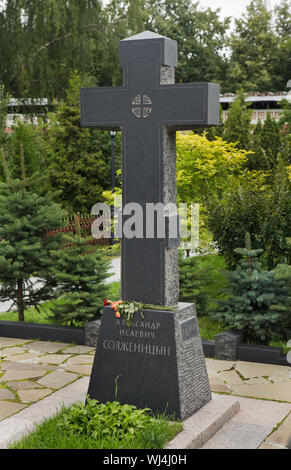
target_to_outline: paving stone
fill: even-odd
[[[209,375],[209,380],[211,391],[216,392],[223,392],[230,393],[231,391],[230,387],[226,384],[225,384],[223,380],[216,375]]]
[[[92,365],[75,365],[71,364],[73,365],[69,365],[66,367],[66,371],[68,371],[76,373],[83,375],[89,375],[90,377],[92,370]]]
[[[7,357],[6,360],[12,361],[14,362],[33,363],[37,363],[38,361],[38,354],[36,353],[23,353],[25,354],[20,354]]]
[[[263,441],[272,429],[272,427],[246,423],[235,422],[231,421],[227,423],[207,442],[203,445],[202,449],[256,449]]]
[[[1,367],[2,371],[9,370],[36,370],[34,371],[40,370],[44,370],[48,371],[55,370],[57,366],[44,364],[36,363],[23,363],[19,361],[18,362],[8,361],[9,360],[2,362]]]
[[[78,356],[74,356],[67,360],[66,364],[92,364],[94,360],[94,357],[87,355],[76,355]]]
[[[37,389],[42,388],[42,386],[34,382],[26,380],[23,381],[7,382],[6,385],[16,391],[20,390],[31,389]]]
[[[269,380],[262,377],[255,377],[257,378],[252,378],[244,380],[243,383],[245,385],[252,385],[263,384],[267,384],[271,382]]]
[[[70,355],[60,354],[48,354],[44,356],[38,357],[38,362],[40,363],[51,364],[55,364],[59,365],[67,359],[71,357]]]
[[[31,344],[29,348],[29,351],[37,352],[50,353],[56,353],[65,348],[69,346],[67,343],[50,342],[42,341],[36,341]]]
[[[0,348],[4,348],[9,347],[25,345],[29,343],[32,343],[32,340],[27,340],[23,339],[13,338],[0,337]]]
[[[291,382],[279,382],[281,383],[267,384],[261,384],[253,385],[245,386],[247,385],[239,386],[234,385],[232,388],[234,395],[240,395],[248,397],[259,398],[263,398],[267,399],[280,401],[291,402]]]
[[[46,372],[47,371],[42,370],[36,371],[38,370],[7,370],[4,374],[0,379],[0,382],[4,382],[11,381],[28,379],[39,378],[43,376]]]
[[[290,381],[291,383],[291,370],[290,368],[289,376],[288,378],[281,376],[269,376],[267,380],[269,381],[267,382],[275,382],[277,383],[282,382],[286,382]]]
[[[0,402],[0,421],[1,421],[23,409],[26,405],[13,402],[1,401]]]
[[[9,356],[19,354],[23,354],[27,352],[25,348],[17,347],[13,347],[9,348],[6,348],[1,350],[0,353],[2,357],[5,356]]]
[[[269,444],[265,442],[259,446],[258,449],[274,450],[278,450],[287,449],[286,447],[277,446],[271,445],[273,444]]]
[[[199,410],[183,422],[183,430],[167,444],[166,449],[192,449],[200,447],[209,439],[227,422],[239,411],[239,404],[237,399],[224,395],[212,394],[212,400],[205,405]]]
[[[291,440],[291,414],[289,414],[289,415],[280,426],[280,427],[269,436],[266,441],[271,443],[280,444],[286,447],[288,447],[288,445]]]
[[[270,377],[268,376],[277,377],[283,377],[287,379],[289,378],[290,367],[286,366],[280,366],[268,364],[262,364],[247,362],[238,361],[236,365],[235,369],[241,373],[244,378],[261,377]]]
[[[94,355],[95,353],[95,349],[89,346],[77,345],[76,346],[72,346],[68,348],[67,348],[63,351],[64,353],[73,354],[84,354],[86,353],[93,352]]]
[[[35,424],[40,424],[43,420],[54,415],[61,409],[63,405],[69,406],[78,400],[85,401],[86,395],[88,389],[89,379],[84,377],[56,392],[40,401],[29,406],[25,405],[19,405],[26,408],[0,423],[0,449],[5,449],[11,442],[19,439],[35,428]]]
[[[234,367],[235,363],[236,362],[231,361],[217,360],[213,359],[206,362],[206,365],[208,373],[216,374],[219,372],[231,370]]]
[[[22,403],[26,403],[35,402],[47,396],[52,393],[52,390],[48,389],[31,389],[29,390],[20,390],[18,393],[19,398]]]
[[[9,390],[6,388],[0,388],[0,400],[13,399],[15,399],[16,398],[14,394],[15,393],[13,393]]]
[[[66,385],[74,380],[79,377],[75,374],[70,372],[61,371],[59,370],[50,373],[43,378],[39,380],[38,379],[38,383],[47,387],[58,389]]]
[[[218,377],[222,379],[224,382],[224,380],[226,381],[228,385],[232,386],[233,385],[243,385],[243,383],[241,379],[237,373],[233,370],[224,372],[218,374]]]
[[[289,413],[291,410],[291,404],[285,403],[273,402],[265,400],[253,399],[241,397],[235,397],[239,402],[240,406],[240,410],[237,414],[232,421],[237,421],[252,424],[258,424],[260,425],[271,426],[273,430]]]

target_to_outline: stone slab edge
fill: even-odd
[[[222,426],[237,414],[240,408],[240,404],[236,397],[232,397],[223,395],[218,395],[213,393],[212,396],[214,398],[196,413],[184,422],[183,430],[172,440],[165,446],[165,449],[199,449],[222,428]]]
[[[83,377],[66,386],[47,397],[34,404],[27,407],[21,411],[0,422],[0,449],[7,449],[8,445],[15,441],[19,440],[30,432],[39,424],[44,420],[49,418],[56,414],[61,409],[64,404],[67,407],[80,400],[85,401],[89,379],[88,377]]]

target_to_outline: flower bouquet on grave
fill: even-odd
[[[142,302],[130,301],[125,301],[121,300],[117,301],[112,301],[108,299],[104,299],[104,306],[110,306],[115,312],[116,319],[123,317],[126,325],[128,327],[132,326],[134,315],[139,311],[140,311],[142,319],[144,319],[144,315],[143,310],[146,308],[154,310],[165,310],[169,311],[170,310],[175,311],[178,307],[168,306],[159,306],[148,304],[143,304]]]
[[[116,318],[120,318],[122,316],[124,319],[126,326],[130,327],[132,325],[134,316],[139,310],[143,319],[144,319],[143,311],[144,307],[144,304],[140,302],[130,301],[125,301],[121,300],[113,302],[107,299],[105,299],[104,304],[104,306],[110,306],[115,312],[115,314]]]

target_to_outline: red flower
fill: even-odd
[[[115,315],[117,317],[115,318],[120,318],[121,314],[120,316],[120,312],[116,311]]]
[[[109,304],[108,299],[105,299],[104,302],[104,306],[107,306]]]

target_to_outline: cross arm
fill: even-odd
[[[121,130],[124,117],[124,108],[127,103],[124,87],[102,87],[98,88],[82,88],[80,97],[81,103],[81,126],[86,127],[92,127],[97,129],[110,130]]]
[[[176,130],[185,130],[197,127],[205,127],[219,125],[219,96],[220,89],[219,85],[212,83],[190,83],[188,84],[162,85],[159,90],[159,100],[161,104],[160,108],[160,119],[167,126]]]

